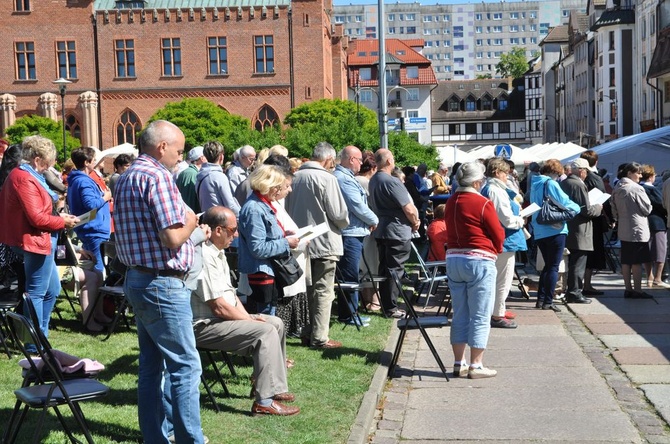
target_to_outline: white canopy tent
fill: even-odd
[[[538,162],[540,159],[527,149],[510,144],[508,144],[512,150],[511,159],[516,165],[520,166],[527,165],[532,162]],[[476,159],[487,159],[495,156],[495,149],[496,145],[484,145],[468,152],[468,154],[472,156]]]
[[[96,149],[96,166],[103,161],[108,157],[115,158],[121,154],[129,154],[137,158],[139,154],[139,150],[135,148],[132,144],[128,143],[124,143],[119,145],[100,151]]]
[[[451,167],[456,163],[462,163],[474,161],[478,158],[471,156],[470,153],[462,151],[455,146],[443,146],[441,147],[437,147],[438,155],[438,159],[440,163],[443,163]]]
[[[616,174],[617,169],[620,164],[634,161],[643,164],[647,163],[653,165],[658,175],[664,171],[670,169],[670,125],[650,131],[632,135],[611,141],[596,147],[592,148],[599,156],[598,167],[607,169],[609,173]],[[576,155],[565,156],[561,159],[564,163],[578,156]]]

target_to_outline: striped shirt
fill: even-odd
[[[194,248],[190,239],[176,249],[171,249],[163,245],[159,237],[159,232],[176,224],[185,224],[187,208],[182,199],[171,173],[153,157],[142,154],[119,179],[116,185],[114,221],[116,225],[116,250],[121,262],[128,266],[142,266],[159,270],[169,269],[187,272],[193,264]]]

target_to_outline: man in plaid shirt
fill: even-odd
[[[180,443],[203,443],[199,405],[200,360],[195,346],[190,303],[191,293],[184,283],[184,276],[192,265],[194,249],[189,237],[197,225],[197,217],[184,203],[172,176],[172,170],[181,159],[184,151],[185,137],[180,129],[168,121],[154,121],[141,134],[139,141],[141,155],[119,179],[116,185],[117,205],[114,216],[116,227],[116,245],[118,257],[128,268],[124,285],[124,291],[133,308],[136,317],[139,346],[138,411],[140,428],[146,443],[165,443],[173,423],[174,427],[174,439]]]

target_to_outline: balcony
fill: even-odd
[[[388,107],[389,109],[393,109],[402,108],[402,100],[399,98],[394,98],[396,99],[389,100],[388,103]]]

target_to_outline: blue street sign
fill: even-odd
[[[512,147],[508,144],[500,144],[495,146],[494,151],[494,155],[497,157],[502,157],[505,159],[510,159],[512,155]]]
[[[409,119],[410,123],[415,124],[419,124],[423,123],[423,124],[427,123],[427,118],[423,117],[413,117]]]

